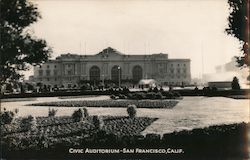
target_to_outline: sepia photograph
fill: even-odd
[[[170,159],[179,160],[243,160],[250,158],[250,85],[249,40],[249,6],[250,0],[1,0],[0,17],[0,117],[1,127],[0,160],[29,160],[79,159],[142,160],[166,160]]]

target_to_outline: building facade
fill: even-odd
[[[115,83],[119,81],[123,83],[130,81],[131,82],[137,82],[141,79],[155,79],[158,83],[166,85],[186,85],[190,84],[191,80],[190,65],[190,59],[169,59],[168,54],[158,53],[160,54],[142,55],[127,55],[123,54],[116,50],[112,48],[108,47],[99,53],[94,55],[63,54],[54,60],[50,60],[44,64],[39,67],[34,67],[34,75],[33,80],[37,83],[41,83],[46,85],[57,86],[71,87],[79,84],[80,81],[84,81],[93,83],[97,85],[101,82],[113,82]]]

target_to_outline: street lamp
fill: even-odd
[[[102,74],[103,87],[103,89],[105,85],[104,82],[104,74]]]
[[[118,66],[118,82],[119,86],[118,84],[119,88],[120,88],[121,81],[120,83],[121,80],[120,78],[121,74],[120,76],[121,73],[120,70],[121,70],[120,66]]]

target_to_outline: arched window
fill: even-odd
[[[100,71],[99,67],[95,66],[92,66],[89,71],[90,79],[90,81],[99,81],[100,79]]]
[[[133,80],[138,82],[138,81],[142,79],[143,75],[143,71],[141,66],[137,65],[135,67],[134,65],[132,72],[133,76]]]
[[[122,75],[121,77],[122,73],[121,67],[120,67],[117,65],[116,65],[112,67],[111,72],[111,80],[116,81],[114,82],[118,82],[119,81],[119,77],[120,75],[120,80],[121,80]]]

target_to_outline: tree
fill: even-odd
[[[242,46],[241,47],[243,54],[240,56],[236,56],[236,60],[238,64],[239,67],[245,66],[249,66],[249,59],[250,61],[249,52],[249,6],[249,0],[228,0],[230,14],[228,18],[228,28],[225,29],[226,33],[235,37],[239,40]]]
[[[18,80],[22,76],[18,71],[28,70],[31,65],[38,65],[48,60],[49,57],[52,50],[47,45],[46,41],[32,36],[28,27],[35,22],[41,17],[36,6],[32,3],[27,0],[1,0],[0,3],[1,8],[0,27],[1,34],[0,61],[0,83],[2,84],[9,80]]]
[[[239,81],[237,77],[234,77],[232,82],[231,85],[232,89],[235,90],[239,90],[240,88]]]

